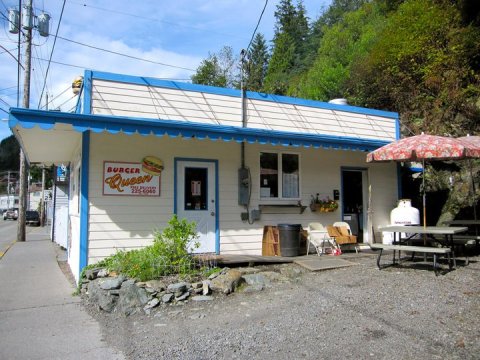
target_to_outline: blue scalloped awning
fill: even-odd
[[[70,125],[78,132],[90,131],[98,133],[105,131],[114,134],[121,132],[130,135],[136,133],[143,135],[149,135],[177,137],[230,141],[278,145],[298,147],[307,147],[352,150],[371,151],[388,143],[387,142],[370,139],[289,132],[218,125],[204,124],[193,122],[125,117],[68,113],[17,108],[12,108],[10,112],[9,125],[11,129],[17,128],[30,129],[37,126],[44,130],[54,130],[57,124],[65,124]]]

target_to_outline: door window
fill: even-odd
[[[207,168],[203,168],[185,167],[185,185],[184,210],[207,210],[208,206],[207,200],[208,198],[207,188],[208,178],[208,173]]]

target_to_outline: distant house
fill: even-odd
[[[11,195],[1,195],[0,198],[0,210],[6,210],[10,208],[18,207],[19,200],[17,195],[9,194]]]
[[[399,138],[399,121],[397,113],[259,93],[247,92],[244,97],[236,90],[132,76],[91,71],[86,71],[76,113],[52,112],[19,108],[11,109],[9,124],[30,162],[68,165],[68,231],[63,232],[67,237],[68,261],[77,280],[82,268],[107,256],[119,249],[135,249],[152,243],[153,230],[164,227],[173,214],[196,222],[201,244],[199,251],[224,254],[262,254],[263,226],[282,223],[301,224],[305,227],[311,222],[331,223],[341,220],[349,220],[362,241],[368,241],[366,209],[369,183],[375,192],[372,200],[374,225],[383,225],[389,223],[389,212],[395,205],[398,195],[397,171],[395,164],[366,164],[366,153]],[[333,212],[312,211],[308,205],[317,195],[319,199],[336,199],[340,208]]]

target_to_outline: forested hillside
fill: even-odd
[[[7,183],[18,180],[20,146],[14,135],[12,135],[0,141],[0,195],[7,193]],[[42,168],[36,165],[33,165],[28,168],[29,173],[29,183],[40,182],[42,178]],[[50,166],[46,172],[46,183],[47,189],[51,187],[53,182],[52,177],[52,172],[53,168]],[[8,179],[10,174],[10,180]]]
[[[460,136],[479,133],[480,121],[480,0],[333,0],[330,7],[317,19],[310,19],[302,1],[281,0],[277,6],[274,38],[268,43],[262,34],[257,34],[244,59],[246,89],[325,101],[335,98],[347,98],[348,104],[400,112],[402,136],[424,133],[441,135]],[[225,48],[204,60],[192,78],[193,82],[215,85],[239,87],[239,73],[232,64],[238,64],[227,43]],[[444,211],[452,216],[469,203],[464,181],[467,177],[463,163],[453,177],[459,180],[449,193],[448,204]],[[430,190],[448,190],[447,182],[431,173]],[[474,174],[479,172],[475,165]]]

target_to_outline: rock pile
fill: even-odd
[[[283,268],[280,272],[270,271],[262,271],[256,268],[241,268],[233,269],[225,268],[211,275],[207,279],[197,282],[190,283],[186,282],[178,282],[167,284],[160,280],[152,280],[144,282],[140,282],[127,278],[122,275],[109,274],[108,270],[101,268],[87,270],[81,288],[82,297],[88,302],[107,312],[117,312],[126,316],[140,312],[150,314],[151,310],[159,306],[182,305],[190,301],[196,302],[201,301],[211,301],[220,294],[227,295],[237,291],[251,292],[260,291],[271,286],[274,281],[288,281],[300,275],[302,271]]]

